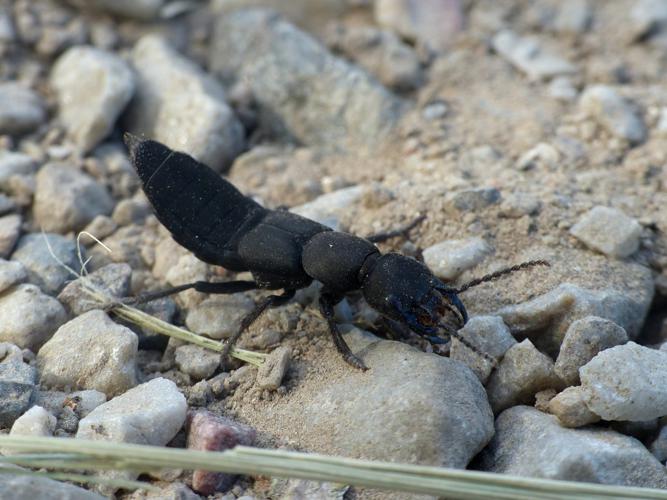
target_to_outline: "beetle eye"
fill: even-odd
[[[435,325],[435,323],[432,318],[431,315],[424,311],[422,311],[417,314],[417,318],[419,323],[424,326],[431,326]]]

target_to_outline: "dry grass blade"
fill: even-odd
[[[277,450],[270,450],[240,447],[220,453],[72,439],[19,436],[0,436],[0,447],[31,453],[23,462],[44,466],[44,460],[38,459],[38,453],[58,453],[61,457],[62,468],[125,469],[144,471],[166,468],[197,469],[244,474],[308,479],[390,490],[443,496],[452,499],[471,500],[492,498],[519,499],[667,499],[667,491],[660,490],[529,478],[445,468],[369,461]]]

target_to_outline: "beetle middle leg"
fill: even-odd
[[[211,294],[232,294],[240,292],[254,290],[259,288],[258,284],[253,281],[238,281],[216,282],[198,281],[159,291],[142,294],[135,297],[127,297],[121,300],[123,303],[129,305],[137,305],[142,304],[178,293],[189,289],[193,289],[199,292]]]
[[[346,362],[357,369],[366,370],[368,369],[362,361],[358,357],[354,355],[342,336],[334,319],[334,305],[342,300],[341,296],[323,290],[320,295],[319,302],[320,310],[322,314],[327,321],[330,332],[334,343],[338,351]]]
[[[225,343],[222,353],[222,360],[228,359],[228,358],[232,348],[241,336],[244,331],[249,328],[254,321],[258,319],[261,314],[267,309],[277,307],[284,305],[294,297],[296,290],[294,289],[286,289],[281,295],[269,295],[256,305],[254,309],[242,319],[240,327]]]

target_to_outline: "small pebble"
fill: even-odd
[[[641,232],[641,225],[634,219],[629,217],[618,209],[601,206],[596,206],[588,212],[570,229],[570,233],[589,247],[611,257],[624,258],[630,256],[638,249]]]
[[[17,214],[11,214],[0,217],[0,258],[7,258],[13,250],[20,235],[22,223],[22,217]]]
[[[129,296],[132,271],[129,265],[122,263],[118,264],[112,263],[102,267],[84,277],[69,282],[58,295],[58,299],[73,315],[77,316],[93,309],[100,309],[105,305],[88,293],[85,287],[87,286],[96,288],[100,293],[107,296],[110,301]]]
[[[252,446],[257,435],[254,429],[225,417],[215,415],[208,411],[196,411],[188,414],[187,431],[187,448],[195,450],[222,451],[233,448],[238,445]],[[236,479],[236,475],[199,470],[195,470],[193,474],[192,487],[194,491],[206,495],[211,495],[217,492],[223,492],[229,489]]]
[[[555,366],[556,373],[566,384],[571,386],[579,384],[579,368],[583,366],[602,350],[618,345],[623,344],[628,341],[628,336],[624,329],[612,321],[594,316],[587,316],[572,323],[566,332]]]
[[[341,230],[339,215],[362,198],[364,194],[364,186],[352,186],[329,193],[321,195],[314,200],[305,204],[291,208],[292,212],[307,218],[314,220],[335,230]]]
[[[632,144],[638,144],[645,140],[647,133],[645,124],[634,103],[618,94],[614,88],[606,85],[593,85],[585,89],[580,98],[580,105],[581,109],[595,119],[613,135]]]
[[[23,362],[22,357],[14,351],[14,354],[5,357],[0,363],[0,428],[10,428],[17,419],[30,407],[37,384],[37,372],[35,368]]]
[[[520,404],[533,403],[535,394],[540,391],[551,388],[558,388],[562,385],[554,371],[554,365],[550,358],[538,351],[528,339],[514,345],[507,350],[502,360],[489,379],[486,388],[489,397],[489,401],[495,413],[499,413],[505,409]]]
[[[495,188],[475,188],[461,190],[448,194],[446,198],[447,205],[457,211],[464,212],[477,212],[500,202],[501,198],[500,192]]]
[[[44,122],[46,117],[46,113],[44,104],[40,96],[20,83],[16,82],[5,82],[0,84],[0,134],[6,134],[15,135],[31,132]]]
[[[175,358],[176,364],[179,370],[187,374],[195,380],[205,379],[211,376],[220,365],[220,354],[216,352],[196,345],[187,344],[176,348],[175,353]]]
[[[600,420],[599,416],[595,414],[589,409],[584,400],[584,394],[581,387],[569,387],[564,390],[551,399],[548,405],[547,411],[558,418],[561,425],[572,428],[579,427],[594,423]]]
[[[287,347],[279,347],[270,353],[258,370],[256,382],[261,389],[276,390],[280,386],[291,361],[291,349]]]
[[[32,436],[39,437],[45,437],[52,436],[56,426],[56,417],[40,406],[33,406],[13,423],[10,431],[10,435]],[[7,454],[6,450],[3,450],[3,454]]]
[[[490,246],[481,238],[471,238],[464,240],[447,240],[428,247],[423,250],[423,254],[424,262],[438,278],[448,281],[453,281],[465,271],[472,268],[481,262],[492,250]]]
[[[199,304],[188,311],[185,322],[188,329],[196,333],[205,335],[214,339],[221,339],[228,338],[238,331],[241,321],[255,306],[254,301],[248,297],[240,294],[225,296],[212,296],[204,300]]]
[[[7,190],[9,185],[9,179],[15,175],[30,175],[34,173],[36,169],[35,161],[29,156],[25,154],[16,152],[12,152],[4,150],[0,150],[0,189]]]

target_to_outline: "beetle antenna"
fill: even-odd
[[[459,294],[473,287],[483,283],[493,281],[505,275],[521,270],[537,266],[545,266],[550,267],[550,263],[545,260],[532,260],[520,264],[505,268],[473,280],[463,285],[454,291]]]
[[[447,333],[450,337],[455,338],[462,344],[473,352],[491,362],[492,366],[496,367],[498,363],[498,359],[481,350],[479,347],[473,344],[466,339],[456,331],[451,329],[445,328]],[[446,326],[441,323],[440,326]]]

